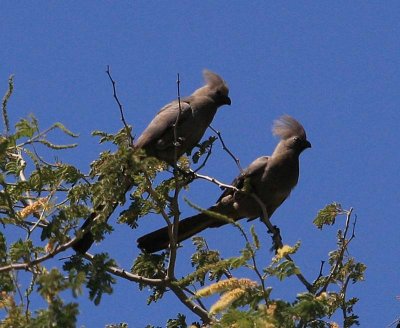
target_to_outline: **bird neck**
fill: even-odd
[[[287,146],[287,145],[284,140],[283,140],[279,142],[274,151],[271,157],[275,158],[279,157],[289,159],[298,160],[300,154],[299,153],[297,150]]]

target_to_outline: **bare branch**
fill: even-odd
[[[218,180],[214,178],[209,176],[203,175],[193,172],[195,177],[197,178],[206,180],[213,183],[217,185],[222,189],[231,189],[237,192],[240,190],[231,185],[223,183]]]
[[[323,269],[325,262],[326,261],[321,260],[321,264],[319,274],[316,280],[316,281],[323,276]]]
[[[224,150],[232,157],[236,164],[240,172],[244,171],[243,170],[240,164],[240,160],[234,155],[226,145],[222,137],[221,132],[217,130],[210,125],[210,129],[214,131],[217,135],[219,139],[221,142],[223,149]]]
[[[176,170],[176,167],[178,159],[178,150],[179,146],[178,137],[178,126],[181,114],[182,108],[181,110],[181,105],[180,86],[180,76],[178,72],[177,74],[177,82],[176,80],[177,86],[177,90],[178,110],[178,114],[173,126],[174,140],[174,167]]]
[[[131,133],[131,131],[125,119],[124,114],[123,106],[120,101],[117,94],[116,87],[116,83],[111,76],[110,67],[108,64],[106,72],[109,78],[113,88],[113,96],[119,108],[121,119],[125,127],[127,135],[128,135],[129,139],[129,145],[132,146],[133,144],[133,137]]]

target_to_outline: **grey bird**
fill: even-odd
[[[226,216],[235,221],[245,218],[252,220],[262,216],[262,208],[249,193],[257,195],[264,205],[269,218],[290,194],[292,190],[297,184],[299,176],[299,155],[306,149],[312,146],[307,139],[305,130],[301,124],[291,116],[285,115],[274,122],[273,133],[281,139],[271,156],[260,157],[255,160],[233,181],[232,186],[244,192],[237,192],[231,188],[225,190],[214,205],[207,210]],[[181,242],[208,228],[216,228],[229,223],[225,220],[219,219],[204,212],[179,221],[177,242]],[[152,253],[168,248],[170,241],[167,226],[138,238],[138,247],[147,252]]]
[[[231,100],[228,95],[229,89],[225,81],[217,74],[208,70],[204,70],[203,74],[205,82],[204,86],[196,90],[192,95],[183,98],[179,101],[175,100],[163,107],[156,115],[134,144],[134,148],[140,148],[145,150],[147,156],[152,156],[164,161],[171,165],[185,153],[189,153],[200,141],[215,115],[218,108],[224,105],[231,105]],[[92,233],[88,231],[73,245],[73,249],[78,253],[83,254],[90,248],[94,241]],[[82,226],[81,229],[87,228],[97,215],[95,210],[87,219]],[[126,192],[133,186],[128,184]]]
[[[185,153],[189,152],[198,144],[208,127],[211,123],[218,108],[223,105],[231,105],[231,100],[228,96],[229,91],[228,87],[222,78],[216,74],[205,69],[203,73],[206,85],[196,90],[191,96],[183,98],[180,102],[176,100],[168,104],[162,108],[137,140],[135,146],[144,149],[149,156],[153,156],[172,165],[175,160],[175,152],[177,152],[177,159]],[[177,121],[176,131],[174,126]],[[175,137],[175,130],[178,135]]]

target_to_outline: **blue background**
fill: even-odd
[[[335,246],[335,231],[344,224],[341,217],[336,226],[320,233],[311,223],[319,209],[334,200],[345,208],[353,207],[358,219],[355,239],[351,246],[351,255],[368,266],[365,282],[350,287],[350,295],[361,298],[355,309],[363,327],[385,327],[399,316],[399,232],[398,228],[399,194],[400,18],[400,3],[396,1],[252,1],[83,1],[54,2],[46,1],[24,2],[2,1],[0,16],[0,84],[4,94],[9,74],[15,74],[15,92],[9,103],[9,116],[12,123],[33,112],[44,129],[58,120],[80,135],[79,148],[59,155],[62,160],[76,165],[87,173],[90,164],[103,149],[90,134],[93,130],[117,131],[122,125],[105,69],[110,64],[127,119],[138,136],[161,106],[176,97],[176,74],[180,73],[182,95],[188,95],[202,84],[201,70],[208,67],[220,74],[229,83],[232,106],[220,108],[212,125],[221,131],[227,144],[245,166],[258,156],[271,154],[277,141],[270,133],[273,120],[286,112],[303,123],[313,147],[302,155],[300,181],[289,200],[273,215],[273,222],[280,226],[285,243],[292,244],[301,239],[302,246],[295,258],[309,281],[318,276],[320,263]],[[165,320],[180,311],[195,319],[173,295],[150,307],[146,306],[146,292],[139,293],[136,285],[120,280],[112,296],[104,296],[99,307],[87,301],[87,292],[77,300],[82,305],[78,326],[101,327],[108,323],[127,322],[132,327],[143,327],[148,324],[165,326]],[[102,243],[92,248],[91,253],[108,251],[128,270],[138,252],[135,240],[140,235],[162,225],[162,219],[153,215],[142,220],[139,229],[135,231],[111,221],[116,231]],[[220,248],[224,257],[237,255],[243,243],[237,229],[225,227],[203,233],[212,248]],[[203,173],[228,183],[239,173],[234,163],[216,142],[213,155]],[[183,195],[202,207],[213,204],[221,192],[216,186],[199,180]],[[292,299],[303,290],[294,277],[288,283],[266,282],[274,287],[273,297]],[[264,246],[258,258],[261,266],[270,262],[270,240],[263,225],[254,223]],[[177,272],[182,275],[188,272],[188,260],[194,248],[187,241],[181,251]],[[192,214],[194,210],[182,205],[183,216]],[[67,143],[67,138],[57,134],[54,141]],[[37,300],[31,304],[32,311],[43,304]],[[237,276],[247,276],[249,271],[239,271]],[[251,224],[243,223],[247,230]]]

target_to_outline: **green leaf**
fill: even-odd
[[[38,130],[37,126],[35,125],[36,121],[32,116],[30,121],[26,119],[22,119],[18,122],[17,122],[15,126],[16,128],[15,138],[18,139],[25,137],[28,138],[32,138],[33,136]]]
[[[64,132],[66,134],[70,136],[75,138],[78,137],[79,137],[79,135],[74,133],[65,127],[62,123],[58,122],[57,122],[53,124],[52,128],[57,128]]]
[[[54,144],[45,139],[39,139],[38,142],[51,149],[56,150],[60,150],[73,148],[77,147],[78,144],[74,144],[60,145]]]
[[[88,268],[88,276],[87,287],[89,290],[89,298],[94,301],[94,305],[99,305],[103,294],[112,294],[113,290],[112,285],[116,283],[115,278],[111,274],[106,271],[107,267],[111,266],[115,266],[114,260],[109,259],[108,255],[104,253],[96,254],[93,259],[92,259]]]
[[[258,250],[260,248],[260,244],[258,236],[256,233],[254,225],[252,225],[250,229],[250,230],[253,240],[254,247]]]
[[[336,216],[344,212],[340,204],[334,202],[334,203],[328,205],[323,209],[318,212],[317,217],[316,217],[313,222],[315,226],[316,225],[318,229],[322,229],[323,225],[333,225],[335,222]]]
[[[37,256],[38,254],[43,252],[43,249],[39,247],[34,247],[32,241],[32,240],[21,241],[23,239],[19,239],[18,241],[11,245],[9,252],[10,258],[12,262],[16,262],[21,259],[25,262],[30,261],[33,255]]]
[[[14,75],[10,75],[8,82],[8,89],[5,94],[2,100],[2,112],[4,124],[5,125],[7,134],[10,132],[10,126],[8,117],[7,106],[9,100],[13,92],[14,86]]]
[[[185,328],[187,327],[186,320],[186,316],[182,314],[178,313],[177,318],[175,319],[168,319],[166,327],[169,328]]]

